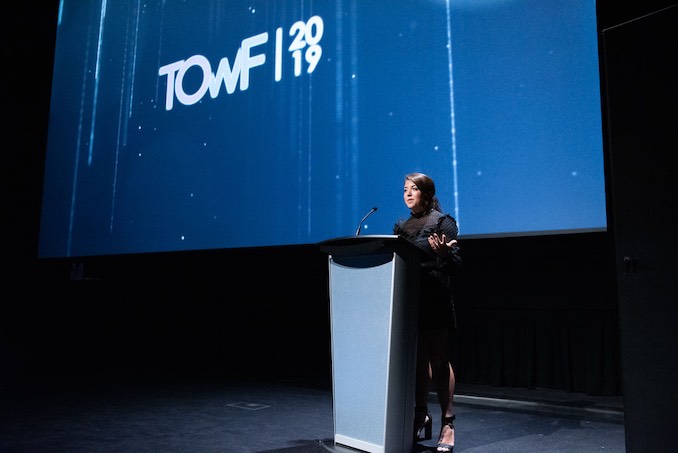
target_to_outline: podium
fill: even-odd
[[[395,235],[367,235],[332,239],[319,243],[320,249],[328,255],[334,433],[335,446],[344,446],[361,451],[378,453],[411,452],[413,445],[414,396],[417,326],[419,269],[423,252],[407,241]]]

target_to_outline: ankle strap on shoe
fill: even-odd
[[[454,428],[454,422],[456,418],[456,415],[453,415],[449,417],[443,417],[442,420],[442,425],[448,425],[453,428]]]

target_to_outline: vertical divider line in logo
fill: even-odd
[[[281,26],[276,29],[275,55],[275,81],[277,82],[282,79],[282,58],[283,30]]]

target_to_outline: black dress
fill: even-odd
[[[441,257],[434,252],[428,242],[428,237],[435,233],[440,236],[445,235],[446,241],[457,238],[458,228],[455,218],[436,210],[432,210],[418,215],[413,214],[407,219],[398,221],[394,226],[393,233],[402,237],[426,252],[427,259],[422,260],[418,325],[420,331],[427,331],[443,329],[452,329],[456,324],[451,288],[451,277],[453,270],[461,266],[461,257],[457,246],[450,249],[446,257]]]

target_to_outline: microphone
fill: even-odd
[[[370,215],[376,211],[377,211],[377,207],[375,206],[362,218],[359,224],[355,233],[355,236],[358,236],[360,234],[363,223]]]

